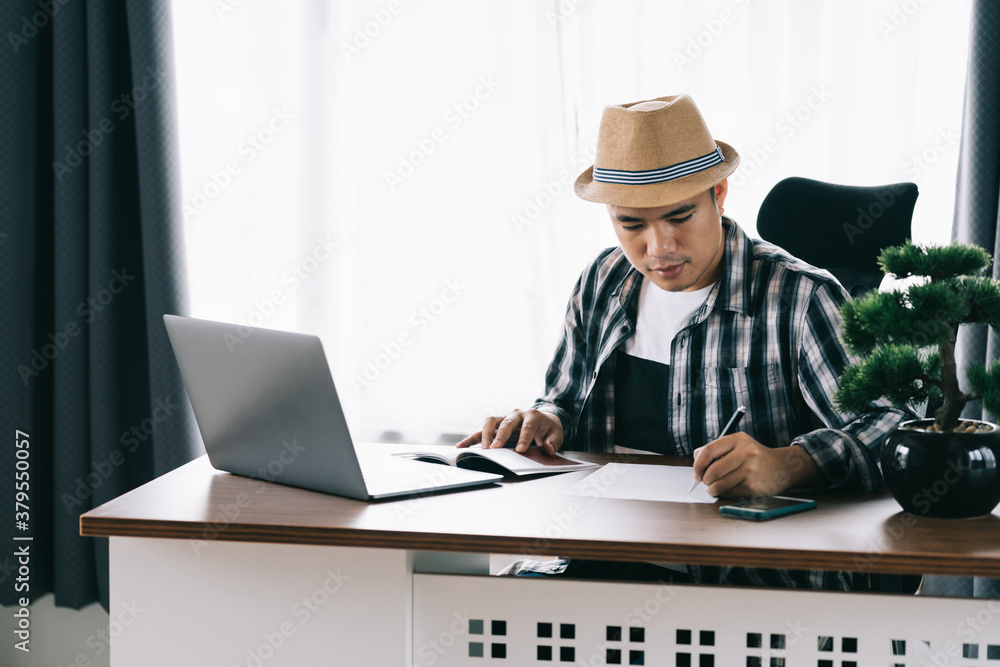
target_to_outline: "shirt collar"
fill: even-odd
[[[753,244],[736,222],[727,217],[723,217],[722,222],[725,235],[722,263],[723,270],[720,279],[716,284],[717,289],[710,294],[707,301],[708,306],[748,315],[751,301],[751,273],[753,265]]]

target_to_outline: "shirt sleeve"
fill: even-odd
[[[564,443],[568,443],[574,438],[578,420],[586,398],[587,369],[585,368],[586,344],[583,328],[583,293],[588,271],[585,271],[577,281],[569,301],[562,330],[556,350],[545,376],[545,393],[532,405],[534,409],[555,414],[560,420],[564,433]]]
[[[894,408],[886,398],[871,403],[865,411],[855,414],[840,412],[833,399],[840,376],[846,366],[859,360],[846,350],[839,337],[842,324],[840,308],[848,297],[838,285],[824,282],[816,285],[798,328],[800,335],[798,350],[798,376],[801,392],[806,402],[824,426],[795,438],[791,444],[804,447],[818,467],[830,488],[858,483],[864,490],[876,490],[884,486],[879,460],[882,443],[898,422],[916,415]]]

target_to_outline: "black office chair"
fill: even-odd
[[[852,296],[856,297],[878,287],[884,275],[877,264],[878,253],[884,248],[901,244],[910,237],[912,215],[918,191],[914,183],[900,183],[870,187],[838,185],[799,177],[791,177],[778,182],[762,202],[757,219],[757,231],[763,239],[781,247],[800,259],[831,272]]]
[[[870,187],[838,185],[799,177],[790,177],[776,184],[762,202],[757,221],[757,231],[763,239],[781,247],[800,259],[831,272],[854,298],[878,288],[884,275],[876,262],[882,248],[901,244],[910,237],[912,214],[919,191],[913,182]],[[874,591],[913,594],[921,582],[921,575],[890,575],[870,573],[855,573],[855,587],[865,589],[865,577]]]

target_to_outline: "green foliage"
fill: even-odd
[[[925,367],[917,348],[909,345],[888,344],[876,347],[864,361],[847,367],[840,378],[840,383],[834,398],[840,407],[850,412],[863,412],[870,403],[883,396],[889,399],[896,407],[905,408],[910,401],[921,402],[929,397],[928,385],[919,378],[924,375]]]
[[[983,363],[972,363],[967,370],[969,383],[974,392],[982,396],[982,406],[996,419],[1000,419],[1000,360],[994,360],[988,370]]]
[[[922,248],[908,241],[903,245],[884,249],[879,255],[879,263],[885,273],[891,273],[900,278],[912,276],[926,276],[934,280],[938,280],[967,275],[977,275],[993,262],[990,254],[980,247],[970,244],[955,244],[947,246]]]
[[[1000,284],[990,278],[980,277],[967,277],[956,280],[956,292],[970,304],[970,312],[965,321],[972,323],[988,324],[1000,335]]]
[[[949,334],[953,333],[956,325],[966,321],[971,311],[971,303],[958,291],[956,279],[949,279],[942,282],[932,282],[910,286],[907,292],[907,299],[915,315],[913,319],[920,320],[919,324],[924,331],[935,329],[938,333],[938,341],[942,338],[947,339]]]
[[[858,300],[846,303],[841,312],[844,319],[842,338],[852,352],[863,355],[871,353],[877,346],[892,343],[911,345],[918,348],[930,345],[936,345],[953,340],[956,326],[967,318],[971,309],[970,304],[957,296],[954,283],[949,282],[912,285],[907,292],[871,292]]]
[[[941,366],[940,353],[935,350],[926,356],[923,361],[924,375],[933,380],[940,380]],[[935,386],[932,394],[940,395],[940,390]]]
[[[878,345],[887,343],[898,338],[904,338],[911,329],[910,324],[910,313],[903,294],[898,292],[871,292],[858,300],[845,303],[841,312],[844,319],[844,324],[842,337],[850,349],[857,354],[868,354]]]
[[[898,277],[923,276],[931,280],[909,286],[905,291],[870,293],[863,298],[845,303],[841,311],[844,321],[842,337],[848,348],[865,359],[844,369],[835,399],[842,409],[858,413],[878,398],[885,397],[898,407],[925,400],[944,403],[936,418],[939,428],[956,421],[968,399],[982,398],[984,409],[1000,419],[1000,361],[994,362],[988,370],[982,363],[967,368],[971,394],[955,385],[954,346],[959,325],[971,323],[988,324],[1000,334],[1000,281],[978,275],[993,262],[990,254],[980,247],[968,244],[924,248],[908,243],[883,250],[878,259],[883,270]]]

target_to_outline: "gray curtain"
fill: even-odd
[[[993,0],[976,0],[973,7],[956,198],[952,238],[958,242],[975,243],[991,251],[994,258],[1000,258],[1000,237],[998,233],[998,202],[1000,198],[1000,90],[996,87],[1000,79],[1000,4]],[[967,326],[960,330],[956,351],[956,359],[964,382],[964,368],[971,361],[990,361],[1000,357],[1000,342],[995,332],[984,326],[972,328]],[[923,593],[937,595],[956,595],[968,597],[1000,597],[1000,580],[955,577],[929,576],[924,578]],[[963,417],[979,419],[991,419],[978,402],[966,407]],[[992,276],[1000,279],[1000,262],[993,261]]]
[[[192,459],[199,449],[193,419],[163,327],[162,314],[186,311],[169,0],[4,0],[0,5],[0,215],[0,371],[5,374],[0,390],[4,443],[0,453],[0,540],[5,546],[0,561],[0,605],[53,592],[57,605],[78,608],[98,600],[108,607],[108,540],[79,537],[78,515]],[[30,545],[30,588],[26,591],[11,584],[17,575],[12,546]],[[27,463],[18,461],[17,432],[27,433]],[[16,490],[26,491],[26,514],[15,516]],[[27,472],[27,485],[15,489],[16,471]]]

